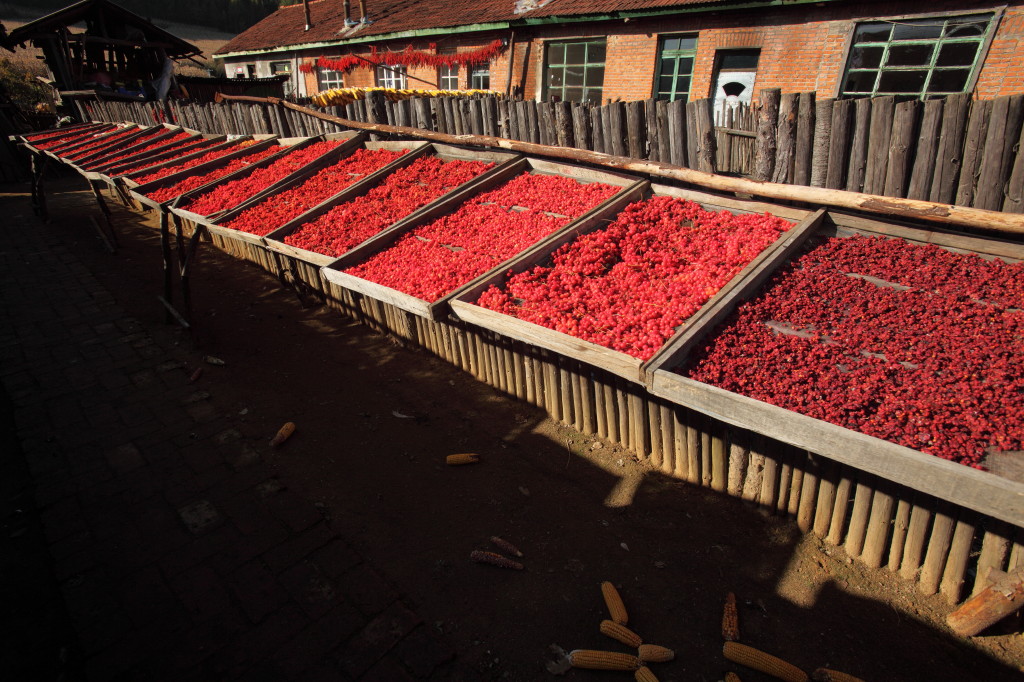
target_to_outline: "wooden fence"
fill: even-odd
[[[953,603],[983,587],[989,568],[1007,571],[1024,566],[1024,528],[920,492],[823,457],[728,424],[649,393],[644,387],[577,360],[472,326],[452,317],[433,322],[328,282],[314,265],[254,245],[213,235],[217,246],[283,277],[298,280],[318,290],[329,305],[375,329],[421,347],[501,391],[543,409],[553,419],[630,448],[663,473],[740,498],[767,511],[793,518],[799,528],[839,547],[871,568],[885,567],[912,581],[926,594],[941,593]],[[756,110],[739,112],[722,127],[755,126],[753,141],[753,150],[746,157],[750,174],[813,185],[844,187],[926,193],[920,196],[994,202],[1020,198],[1021,156],[1009,141],[1011,127],[1020,135],[1021,97],[970,103],[963,96],[908,107],[888,99],[814,102],[813,94],[779,96],[774,112],[770,95]],[[442,132],[498,135],[550,144],[583,144],[589,149],[714,169],[734,156],[713,155],[716,137],[708,101],[685,104],[644,102],[593,107],[475,98],[387,102],[369,99],[330,111],[344,118],[420,127]],[[177,123],[208,132],[232,134],[267,133],[289,136],[338,132],[339,126],[280,106],[227,102],[218,104],[172,103],[170,111]],[[147,123],[162,119],[162,110],[148,105],[105,102],[89,104],[89,118]],[[934,140],[910,135],[907,128],[938,131]],[[979,180],[1000,174],[1007,180],[984,188]]]
[[[545,103],[486,96],[467,98],[413,98],[390,103],[379,92],[366,99],[328,109],[330,114],[351,120],[414,127],[451,134],[490,135],[543,144],[572,147],[714,172],[736,173],[762,180],[940,202],[1006,212],[1024,213],[1024,95],[1005,96],[994,100],[971,100],[969,95],[953,95],[939,100],[898,102],[892,97],[853,100],[817,99],[813,93],[783,93],[765,89],[757,106],[726,109],[717,126],[712,122],[712,100],[666,102],[651,100],[595,106],[567,102]],[[290,136],[335,132],[340,127],[283,107],[256,103],[228,102],[209,104],[171,102],[168,110],[174,122],[206,132],[229,134],[268,133]],[[100,101],[78,104],[85,118],[150,124],[168,119],[164,109],[152,104]]]

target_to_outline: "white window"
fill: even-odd
[[[458,65],[452,65],[450,66],[442,66],[438,68],[438,84],[440,89],[445,90],[458,90]]]
[[[472,67],[470,75],[471,81],[469,86],[473,89],[479,89],[486,90],[490,89],[490,73],[489,66],[485,65],[481,66],[476,66]]]
[[[318,75],[318,89],[322,91],[344,87],[343,82],[343,72],[324,68],[318,67],[317,71]],[[338,58],[329,58],[333,60]]]
[[[402,89],[406,88],[406,66],[389,66],[379,65],[376,70],[376,78],[377,86],[382,87],[398,89]]]

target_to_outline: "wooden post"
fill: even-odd
[[[972,205],[978,180],[977,173],[981,160],[993,108],[993,100],[974,100],[971,105],[971,112],[967,131],[964,140],[964,150],[961,171],[954,202],[959,205],[968,206]]]
[[[795,154],[795,137],[796,133],[799,102],[797,94],[790,93],[782,96],[779,109],[776,134],[777,142],[777,147],[773,173],[771,178],[773,182],[782,183],[791,182],[793,177],[793,169]]]
[[[912,199],[927,199],[936,164],[936,152],[939,144],[940,128],[944,102],[940,99],[925,101],[916,152],[908,190],[906,196]]]
[[[645,131],[648,149],[646,158],[656,161],[660,160],[659,139],[659,117],[658,113],[657,100],[649,97],[644,103],[644,118],[646,125]]]
[[[1024,213],[1024,128],[1023,126],[1016,147],[1016,152],[1006,190],[1006,194],[1002,210],[1009,213]]]
[[[625,104],[625,113],[626,133],[628,154],[631,158],[640,159],[647,157],[646,121],[644,117],[645,105],[644,101],[635,101]]]
[[[895,104],[894,97],[876,97],[872,103],[868,144],[867,162],[865,171],[864,192],[870,194],[882,194],[885,186],[886,168],[888,159]]]
[[[715,160],[715,140],[713,114],[713,100],[706,98],[694,102],[694,108],[697,133],[698,137],[696,145],[697,155],[697,168],[706,173],[714,173],[716,169]],[[774,160],[774,151],[773,149],[772,157]],[[777,109],[775,115],[777,119]]]
[[[813,92],[801,92],[797,112],[797,144],[796,153],[793,160],[793,184],[811,184],[811,164],[814,147],[814,131],[815,125],[814,114],[816,109]]]
[[[757,112],[757,121],[753,167],[751,175],[755,180],[766,181],[772,179],[775,163],[775,158],[778,145],[776,140],[780,106],[781,88],[761,89],[759,105]]]
[[[940,592],[952,605],[959,602],[975,533],[975,526],[969,513],[961,511],[961,516],[958,520],[954,531],[950,549],[940,586]]]
[[[562,101],[554,104],[555,127],[558,146],[565,147],[575,147],[572,114],[572,105],[568,102]]]
[[[573,137],[575,146],[580,149],[592,149],[593,145],[591,134],[591,122],[589,108],[583,105],[579,105],[572,108]]]
[[[816,187],[824,187],[827,176],[828,162],[828,155],[830,147],[832,116],[832,110],[835,100],[829,99],[816,102],[815,108],[815,119],[810,178],[810,185]]]
[[[666,113],[669,134],[668,139],[669,157],[661,160],[676,166],[691,167],[696,166],[695,161],[688,161],[687,110],[687,103],[681,100],[677,100],[667,104]]]
[[[929,538],[925,558],[921,570],[919,585],[919,591],[926,595],[936,594],[951,544],[955,522],[953,515],[952,505],[941,501],[934,516],[931,535]]]
[[[833,105],[830,141],[824,187],[832,189],[841,189],[845,187],[846,174],[850,149],[850,135],[852,127],[853,100],[836,100]]]
[[[1018,140],[1024,108],[1024,95],[1011,95],[998,98],[993,101],[993,107],[983,155],[979,166],[977,191],[973,203],[974,207],[991,210],[1000,210],[1004,202],[1004,189],[1013,165],[1014,146]]]
[[[906,195],[908,177],[911,166],[910,152],[914,149],[914,145],[920,102],[916,100],[910,100],[896,105],[893,126],[891,134],[886,175],[883,192],[887,196],[902,197]]]

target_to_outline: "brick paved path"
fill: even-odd
[[[192,370],[180,348],[162,347],[138,321],[128,316],[49,228],[28,214],[24,218],[0,221],[0,371],[13,406],[17,435],[35,482],[35,495],[55,568],[89,680],[401,680],[414,678],[455,679],[453,652],[405,603],[393,584],[340,537],[315,504],[292,491],[266,462],[266,440],[250,438],[225,419],[214,399],[189,381]]]

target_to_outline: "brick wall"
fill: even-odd
[[[985,3],[944,0],[895,3],[876,1],[837,3],[711,13],[686,13],[648,19],[555,25],[517,31],[513,53],[507,50],[490,64],[491,88],[504,93],[508,79],[509,55],[513,54],[512,81],[528,99],[541,97],[545,42],[573,38],[607,38],[607,53],[603,97],[607,100],[637,100],[651,96],[660,35],[695,32],[698,37],[690,99],[710,96],[717,51],[734,48],[756,48],[761,51],[754,89],[779,88],[786,92],[815,91],[819,97],[835,97],[844,71],[845,50],[856,22],[905,15],[963,11],[973,13],[992,8]],[[980,72],[974,94],[982,99],[1024,92],[1024,0],[1016,0],[1007,6]],[[480,49],[496,38],[509,38],[508,32],[457,36],[438,42],[438,46],[463,52]],[[346,86],[374,86],[373,69],[356,69],[346,76]],[[409,74],[433,83],[438,81],[434,68],[410,68]],[[460,68],[459,88],[468,88],[468,69]],[[429,41],[413,42],[414,49],[431,50]],[[392,43],[391,49],[404,50],[409,40]],[[308,92],[315,92],[315,78],[307,78]],[[411,79],[408,87],[429,87]],[[338,51],[319,53],[335,57]]]

